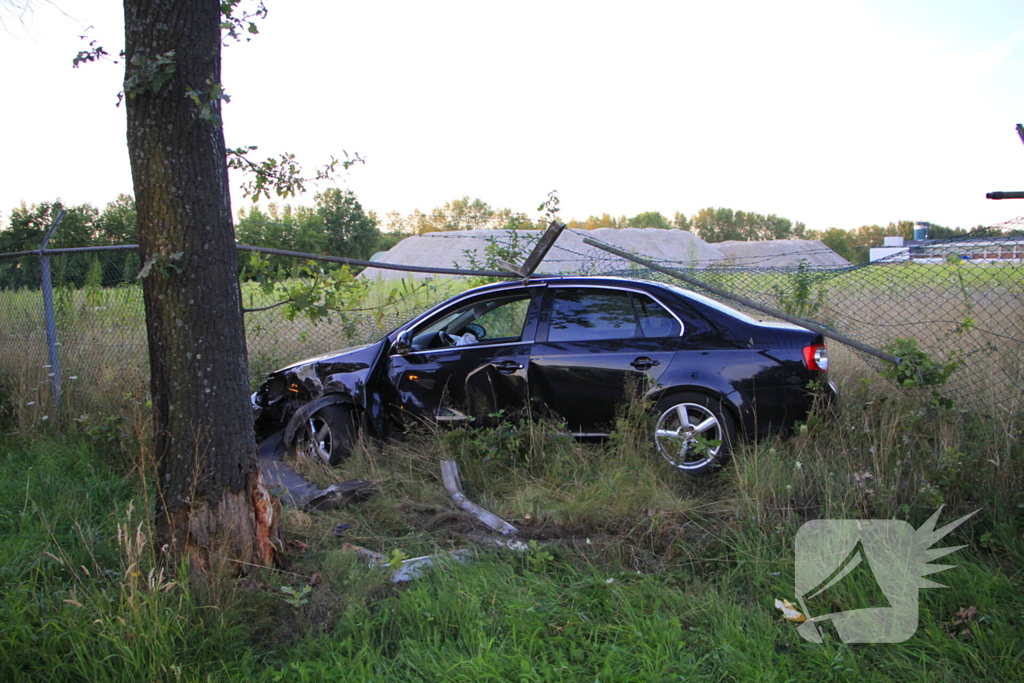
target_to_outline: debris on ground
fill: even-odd
[[[978,617],[978,610],[976,606],[971,606],[966,608],[960,608],[954,616],[951,622],[943,622],[943,625],[951,637],[962,639],[970,639],[973,635],[971,625],[982,621]]]
[[[283,441],[283,434],[279,432],[269,437],[259,445],[259,464],[268,487],[274,493],[285,503],[302,510],[323,511],[334,509],[365,500],[373,494],[373,482],[355,479],[337,483],[322,489],[296,472],[284,462],[283,457],[287,451]]]
[[[469,500],[463,492],[457,464],[454,460],[442,460],[441,469],[444,485],[449,495],[458,507],[474,517],[489,528],[507,536],[518,533],[518,529],[487,510]]]
[[[774,604],[777,609],[781,610],[785,619],[798,623],[804,622],[808,619],[798,610],[797,606],[784,599],[782,600],[776,599]]]
[[[465,564],[471,562],[474,558],[474,553],[468,549],[459,549],[448,552],[405,559],[400,562],[391,561],[385,555],[360,546],[347,543],[342,546],[345,551],[352,552],[365,559],[373,566],[392,570],[391,581],[395,583],[400,583],[422,578],[426,570],[433,568],[440,559],[451,559]]]

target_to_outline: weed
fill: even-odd
[[[799,318],[814,319],[818,317],[826,300],[827,288],[820,282],[824,279],[820,273],[812,269],[810,262],[806,259],[801,259],[796,270],[789,277],[789,282],[784,286],[775,286],[773,290],[779,307],[786,313]]]
[[[306,605],[309,601],[312,590],[311,586],[307,584],[298,589],[288,586],[281,586],[280,591],[284,594],[283,599],[285,603],[294,608],[298,608]]]

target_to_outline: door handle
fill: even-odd
[[[652,367],[660,365],[660,362],[647,357],[643,356],[637,358],[629,364],[639,371],[646,371]]]
[[[510,375],[523,368],[523,364],[511,360],[508,360],[493,364],[500,373]]]

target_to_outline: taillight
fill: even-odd
[[[825,344],[814,344],[803,347],[803,355],[806,367],[813,371],[822,371],[824,372],[828,370],[828,354]]]

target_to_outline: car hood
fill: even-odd
[[[270,374],[253,396],[254,407],[267,408],[293,396],[309,402],[327,394],[339,394],[348,396],[353,403],[362,404],[365,396],[365,389],[374,368],[389,340],[385,338],[375,343],[353,347],[305,359],[284,367]]]
[[[293,371],[301,367],[312,365],[316,366],[318,375],[351,372],[356,372],[369,368],[376,359],[385,340],[381,340],[374,343],[350,347],[298,361],[274,371],[271,375],[276,375]]]

